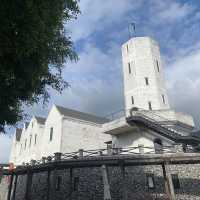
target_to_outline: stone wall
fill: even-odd
[[[166,199],[162,167],[158,165],[152,166],[129,166],[125,167],[125,180],[123,177],[121,167],[108,167],[107,170],[109,178],[110,188],[112,200],[120,200],[124,199],[129,200],[139,200],[162,199]],[[103,199],[103,185],[102,172],[100,166],[95,168],[74,168],[72,171],[72,175],[70,179],[70,169],[52,171],[50,177],[50,200],[101,200]],[[200,164],[189,164],[185,165],[170,165],[170,174],[178,174],[180,189],[175,189],[176,199],[179,200],[200,200]],[[42,200],[46,199],[47,193],[47,172],[41,172],[33,175],[31,191],[31,200]],[[27,175],[19,175],[16,190],[16,200],[20,200],[24,199],[26,188],[26,183]],[[6,195],[8,187],[8,177],[4,176],[0,184],[0,200],[6,200]],[[149,175],[153,176],[155,188],[150,189],[148,186],[147,176]]]

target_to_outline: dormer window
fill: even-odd
[[[50,136],[49,140],[52,141],[53,137],[53,127],[51,127],[50,130]]]

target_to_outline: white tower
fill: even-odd
[[[124,87],[125,105],[125,109],[128,110],[132,108],[132,107],[136,107],[147,110],[158,110],[169,109],[169,105],[168,98],[166,91],[164,79],[161,59],[159,47],[156,41],[148,37],[136,37],[131,39],[127,42],[122,45],[123,75],[124,73]]]

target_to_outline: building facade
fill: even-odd
[[[184,149],[188,146],[195,148],[198,146],[200,139],[198,136],[194,136],[195,128],[193,120],[191,116],[182,113],[178,113],[170,109],[169,102],[165,85],[163,69],[159,47],[156,41],[148,37],[136,37],[131,39],[122,45],[122,55],[123,65],[124,87],[125,111],[122,117],[112,120],[73,110],[54,105],[50,111],[46,119],[39,117],[33,117],[30,122],[21,129],[17,129],[13,141],[10,161],[16,165],[29,162],[32,160],[39,160],[43,157],[47,157],[57,152],[65,153],[78,151],[80,149],[88,150],[106,148],[108,145],[117,148],[144,147],[145,151],[149,148],[155,147],[155,153],[157,146],[170,146],[176,144],[181,144]]]

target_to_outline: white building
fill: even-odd
[[[120,118],[114,120],[110,120],[92,115],[54,105],[50,111],[47,119],[33,117],[29,124],[22,129],[17,129],[13,141],[10,161],[17,165],[24,162],[28,162],[32,159],[37,160],[45,156],[49,156],[56,152],[60,152],[64,153],[77,151],[80,149],[86,149],[84,150],[105,148],[107,143],[112,142],[112,146],[121,148],[140,147],[134,151],[139,152],[142,148],[142,152],[151,151],[147,148],[153,148],[155,152],[157,147],[173,145],[178,143],[183,144],[183,148],[187,145],[199,145],[200,139],[192,135],[194,128],[193,118],[191,116],[176,112],[170,109],[169,103],[164,81],[163,70],[158,43],[148,37],[137,37],[131,39],[122,46],[122,52],[124,83],[125,115]]]

